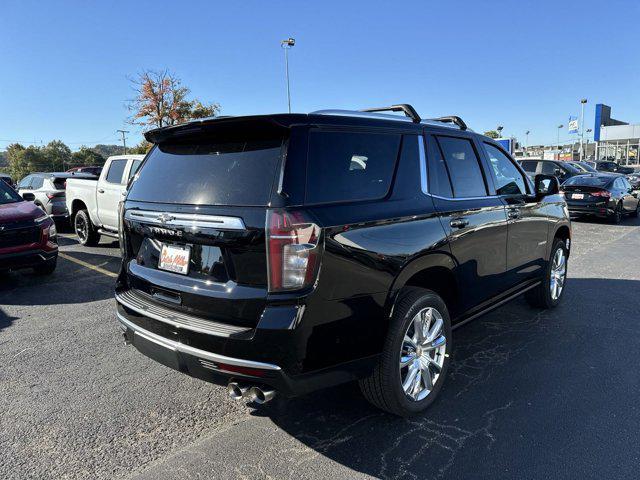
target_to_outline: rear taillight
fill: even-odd
[[[47,193],[46,195],[49,200],[53,199],[54,198],[58,198],[65,197],[65,192],[56,192],[54,193]]]
[[[601,191],[590,192],[590,195],[597,197],[602,197],[609,198],[611,197],[611,193],[610,192],[605,190],[601,190]]]
[[[274,292],[301,289],[312,285],[315,281],[319,265],[320,248],[319,244],[320,228],[304,216],[303,212],[276,210],[267,210],[266,233],[269,291]]]

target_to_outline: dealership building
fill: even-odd
[[[632,124],[611,118],[611,107],[603,104],[596,104],[595,113],[595,124],[593,129],[595,146],[595,158],[598,160],[612,160],[624,165],[639,165],[640,137],[640,124]]]

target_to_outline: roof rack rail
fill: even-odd
[[[443,117],[433,118],[428,120],[435,121],[445,123],[452,123],[456,125],[462,130],[467,130],[468,128],[466,124],[460,117],[456,116],[445,116]]]
[[[363,112],[381,112],[390,111],[397,112],[401,111],[415,123],[420,123],[421,119],[419,115],[415,109],[409,104],[398,104],[386,107],[372,108],[360,110]]]

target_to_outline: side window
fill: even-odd
[[[44,180],[42,177],[34,176],[32,181],[31,184],[31,189],[35,190],[38,189],[42,188],[44,181]]]
[[[18,188],[21,189],[30,189],[31,187],[31,181],[33,180],[33,176],[29,175],[23,179],[18,183]]]
[[[521,161],[521,165],[523,169],[524,170],[529,173],[534,173],[536,172],[537,162],[532,160]]]
[[[447,198],[453,197],[453,193],[447,168],[437,143],[434,136],[427,136],[427,153],[429,185],[429,192],[435,195]]]
[[[105,180],[109,183],[118,184],[122,183],[123,176],[127,161],[125,160],[113,160],[110,166]]]
[[[484,143],[484,147],[490,161],[491,167],[490,171],[495,182],[496,192],[499,195],[513,195],[524,194],[527,192],[524,179],[522,175],[510,159],[501,151],[496,147],[488,143]]]
[[[542,174],[551,175],[555,175],[555,170],[558,169],[558,168],[554,162],[553,162],[545,161],[547,162],[542,162],[542,167],[541,172]]]
[[[450,177],[454,196],[460,198],[482,196],[486,196],[487,194],[483,176],[478,157],[471,141],[464,138],[458,138],[439,136],[438,141],[444,157]]]
[[[343,132],[311,131],[309,135],[309,146],[306,188],[306,203],[318,203],[377,199],[384,197],[389,190],[399,152],[400,135],[390,134]]]
[[[624,186],[622,187],[626,190],[632,190],[632,187],[629,181],[625,178],[623,178],[622,181]]]
[[[130,171],[128,176],[128,180],[130,180],[136,173],[140,167],[140,166],[142,162],[141,160],[134,160],[131,165]]]

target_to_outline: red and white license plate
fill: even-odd
[[[570,197],[573,199],[584,199],[584,194],[580,193],[575,193]]]
[[[190,246],[183,246],[164,244],[162,246],[158,267],[158,268],[164,270],[185,275],[188,274],[190,255]]]

